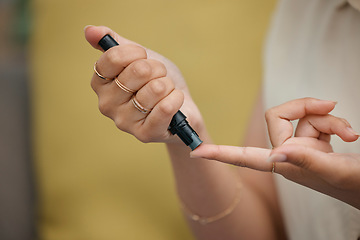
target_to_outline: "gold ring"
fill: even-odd
[[[94,71],[99,78],[100,76],[100,78],[105,80],[110,81],[114,80],[114,78],[109,78],[105,77],[98,72],[96,68],[97,62],[95,62],[94,67]]]
[[[272,163],[272,168],[271,172],[274,173],[275,173],[275,162]]]
[[[135,95],[134,95],[132,99],[132,102],[136,109],[137,109],[142,113],[146,114],[152,111],[148,109],[147,109],[144,107],[136,100]]]
[[[129,88],[124,85],[116,78],[115,77],[115,82],[119,88],[128,93],[132,94],[136,92],[136,91]]]

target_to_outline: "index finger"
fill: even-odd
[[[275,147],[282,145],[283,143],[293,135],[293,125],[290,121],[300,119],[310,114],[319,115],[323,115],[327,114],[333,110],[337,102],[331,101],[323,100],[312,98],[303,98],[290,101],[278,106],[272,108],[267,111],[265,115],[266,121],[268,126],[268,130],[271,143]]]
[[[191,158],[203,158],[220,161],[221,162],[243,167],[246,167],[261,171],[265,171],[270,172],[272,169],[272,163],[267,161],[271,152],[270,149],[251,147],[241,147],[221,145],[202,144],[190,153]]]

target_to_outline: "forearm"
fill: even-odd
[[[199,239],[261,239],[276,239],[274,229],[272,228],[270,216],[264,203],[250,186],[244,185],[243,182],[235,168],[219,162],[202,159],[193,159],[189,157],[190,151],[187,147],[181,144],[166,144],[171,158],[178,192],[180,200],[184,205],[194,213],[202,217],[210,217],[215,216],[232,206],[239,196],[240,200],[230,214],[214,222],[204,225],[187,217],[190,225],[195,235]],[[197,131],[205,143],[211,143],[211,140],[205,128]],[[241,187],[239,191],[239,183]],[[261,227],[261,231],[257,230]]]
[[[274,176],[269,173],[258,171],[248,168],[241,168],[239,171],[244,183],[256,192],[259,197],[266,206],[268,213],[271,217],[271,224],[273,229],[275,229],[277,235],[276,239],[286,239],[286,235],[281,210],[279,204]],[[265,118],[265,112],[263,104],[263,97],[260,90],[257,98],[255,104],[247,129],[244,140],[242,145],[244,146],[264,148],[269,148]]]
[[[101,37],[109,33],[119,42],[119,46],[110,49],[101,56],[96,63],[95,69],[97,69],[92,78],[91,85],[99,98],[99,108],[102,113],[113,120],[119,129],[133,135],[142,142],[166,142],[171,157],[179,195],[182,202],[193,212],[202,217],[213,217],[227,210],[231,213],[214,222],[204,225],[190,221],[195,234],[199,239],[225,239],[229,240],[242,238],[247,239],[276,239],[271,223],[268,207],[250,184],[242,184],[233,168],[218,162],[201,159],[190,159],[190,149],[168,131],[169,121],[181,106],[184,113],[190,117],[190,122],[206,144],[211,142],[203,123],[201,116],[190,96],[183,78],[174,64],[150,50],[134,44],[118,35],[110,29],[103,27],[87,27],[85,31],[86,38],[93,47],[99,48],[98,43]],[[236,202],[237,196],[241,197],[240,202]],[[241,190],[238,189],[238,182],[242,186]],[[106,80],[116,77],[115,81]],[[143,112],[139,106],[148,111]]]
[[[178,144],[167,144],[167,148],[171,159],[176,181],[176,185],[179,197],[179,201],[195,214],[204,217],[214,216],[221,212],[229,206],[236,195],[236,177],[233,171],[226,165],[219,163],[202,159],[194,159],[190,158],[190,149],[184,145]],[[200,239],[210,239],[210,236],[213,236],[214,227],[225,220],[226,218],[207,225],[202,225],[198,222],[194,221],[187,217],[190,225],[195,235]],[[211,143],[210,138],[205,130],[200,131],[197,131],[204,143]],[[224,228],[218,233],[223,234]]]

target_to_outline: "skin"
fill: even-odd
[[[178,138],[171,135],[167,129],[172,117],[182,105],[184,114],[194,116],[190,120],[194,125],[198,125],[202,123],[202,119],[199,111],[192,100],[185,82],[179,70],[174,64],[164,57],[157,53],[129,40],[123,38],[108,28],[104,27],[87,26],[85,29],[85,36],[88,42],[96,49],[103,51],[97,43],[105,34],[111,34],[120,45],[112,48],[107,51],[98,59],[96,67],[99,73],[109,78],[113,78],[117,77],[120,82],[130,89],[137,91],[136,98],[146,109],[153,109],[151,113],[147,115],[140,113],[133,105],[131,101],[132,94],[125,92],[118,87],[114,81],[105,81],[94,74],[91,82],[91,86],[99,98],[99,108],[102,114],[112,119],[120,130],[127,132],[133,135],[143,142],[179,142]]]
[[[265,123],[263,116],[262,100],[260,95],[254,110],[244,145],[252,147],[242,148],[210,145],[212,142],[200,113],[190,95],[185,82],[178,68],[166,58],[138,44],[123,38],[107,27],[87,26],[85,31],[86,40],[96,49],[101,50],[97,43],[105,34],[109,34],[120,44],[104,52],[97,62],[97,72],[108,78],[117,78],[123,85],[137,92],[134,95],[139,103],[152,111],[146,114],[142,113],[135,108],[131,101],[133,95],[124,91],[113,81],[106,81],[93,74],[91,85],[99,99],[99,108],[102,114],[112,119],[118,129],[133,135],[142,142],[164,142],[167,147],[173,168],[177,190],[181,203],[197,215],[204,217],[214,216],[226,210],[240,193],[240,201],[229,215],[209,224],[203,225],[187,217],[189,225],[197,239],[286,239],[285,232],[273,177],[271,173],[272,163],[265,161],[270,157],[271,150],[267,149]],[[269,133],[276,150],[280,151],[283,146],[296,146],[307,147],[328,154],[331,150],[329,134],[337,134],[344,137],[346,141],[357,140],[357,135],[347,136],[343,127],[349,125],[337,117],[325,117],[327,122],[336,123],[339,128],[321,129],[318,118],[307,115],[323,116],[331,111],[336,103],[308,99],[304,101],[315,102],[315,109],[311,103],[306,105],[311,111],[288,113],[295,114],[297,118],[309,118],[299,130],[296,137],[288,139],[287,134],[282,129],[283,125],[288,127],[292,124],[283,119],[290,119],[292,115],[285,118],[280,114],[283,107],[267,112],[267,120],[273,130]],[[172,117],[179,109],[188,116],[188,120],[204,142],[190,157],[190,149],[176,137],[170,134],[167,129]],[[275,172],[294,177],[293,181],[301,182],[301,170],[295,171],[299,167],[289,162],[277,164]],[[315,124],[322,131],[317,138],[312,136],[319,132],[310,128],[308,122]],[[243,166],[245,162],[247,168],[231,168],[222,162]],[[323,105],[327,105],[327,110],[317,115],[316,110],[321,110]],[[277,153],[288,156],[287,151]],[[281,138],[274,137],[281,131]],[[289,144],[293,139],[297,139],[295,143]],[[209,161],[210,157],[219,161]],[[309,176],[313,173],[306,171]],[[316,187],[322,187],[319,183]]]
[[[284,230],[280,211],[271,174],[266,173],[256,177],[257,173],[250,169],[238,171],[231,168],[225,164],[200,158],[190,159],[190,149],[186,146],[176,137],[171,135],[167,129],[172,117],[179,108],[189,118],[187,119],[205,143],[212,143],[200,113],[190,95],[185,82],[178,68],[171,62],[162,56],[120,36],[107,27],[86,26],[85,31],[85,39],[96,49],[101,50],[97,43],[104,35],[110,34],[120,45],[109,49],[97,61],[97,72],[108,78],[117,77],[121,83],[133,90],[137,90],[136,99],[145,107],[153,110],[148,114],[140,113],[131,103],[131,94],[127,93],[119,88],[114,81],[105,81],[94,74],[91,80],[91,85],[99,99],[99,110],[106,116],[112,119],[119,129],[128,133],[132,134],[142,142],[164,142],[167,146],[173,169],[178,194],[181,202],[189,209],[200,216],[210,217],[222,212],[230,206],[238,193],[238,185],[241,184],[241,201],[229,215],[211,224],[203,225],[186,217],[190,227],[197,239],[268,239],[285,239]],[[260,127],[252,126],[249,135],[259,137],[247,139],[247,143],[260,147],[265,147],[265,126],[262,122]],[[159,78],[167,78],[173,80],[164,82],[161,90],[152,91],[148,85],[153,81],[158,81]],[[260,101],[254,116],[262,112]],[[135,67],[139,62],[144,65],[139,68]],[[142,71],[146,63],[146,71]],[[144,104],[152,100],[152,104]],[[263,231],[258,231],[260,226]],[[142,92],[143,96],[138,95]]]
[[[335,106],[336,102],[326,101],[310,98],[294,100],[273,108],[266,112],[266,118],[271,142],[276,149],[272,150],[261,148],[250,148],[227,146],[203,145],[190,154],[194,157],[202,157],[216,160],[236,165],[243,166],[262,171],[269,171],[272,167],[272,163],[276,163],[276,173],[280,174],[290,180],[338,199],[360,209],[360,177],[358,173],[360,172],[360,154],[340,153],[334,153],[330,144],[330,135],[334,134],[338,135],[341,139],[347,142],[352,142],[358,140],[359,134],[354,131],[346,120],[328,114]],[[299,119],[299,123],[293,137],[293,127],[290,121]]]

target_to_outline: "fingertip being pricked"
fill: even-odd
[[[192,151],[190,153],[190,158],[206,158],[208,159],[206,155],[206,152],[210,145],[210,149],[211,148],[210,144],[206,144],[202,143],[202,144]]]

